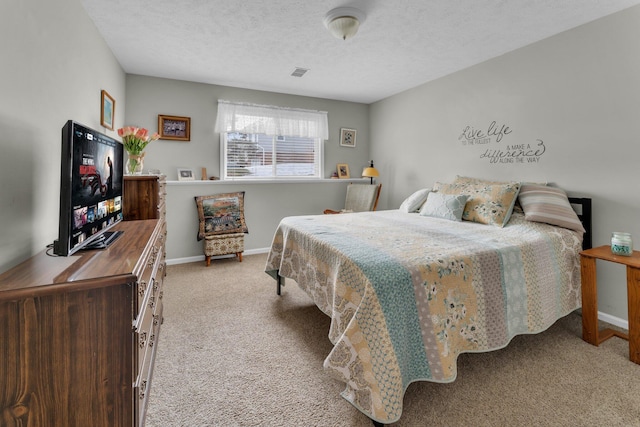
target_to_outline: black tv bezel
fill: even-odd
[[[104,238],[105,233],[123,220],[123,208],[122,204],[124,183],[123,154],[123,148],[121,142],[101,132],[73,120],[68,120],[62,128],[62,137],[60,189],[59,229],[58,238],[54,243],[53,248],[54,254],[60,256],[69,256],[80,250],[88,248],[99,240]],[[120,208],[120,215],[115,215],[113,223],[107,225],[77,244],[73,245],[74,218],[73,195],[73,182],[74,168],[79,166],[74,164],[74,154],[76,141],[73,135],[78,126],[85,130],[111,141],[121,146],[114,156],[114,169],[113,173],[120,184],[119,194],[114,194],[113,198],[119,196],[121,201]],[[115,159],[115,155],[119,155],[120,159]]]

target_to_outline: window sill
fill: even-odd
[[[319,183],[362,182],[369,182],[368,178],[333,179],[332,179],[272,179],[266,180],[262,179],[258,180],[245,179],[241,180],[203,180],[181,181],[175,181],[167,180],[167,185],[207,185],[211,184],[216,185],[227,185],[258,184],[289,184],[293,183],[300,184],[298,183],[309,184]]]

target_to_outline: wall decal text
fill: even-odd
[[[488,149],[479,157],[489,159],[490,163],[537,163],[546,150],[543,140],[537,140],[538,143],[532,147],[531,144],[524,144],[508,146],[504,149]]]
[[[479,129],[475,129],[470,126],[465,127],[462,133],[459,137],[459,140],[464,138],[463,143],[464,145],[469,144],[471,145],[476,144],[484,144],[489,143],[492,137],[496,137],[496,142],[500,142],[504,136],[509,134],[513,131],[507,125],[498,125],[496,121],[492,121],[485,132]]]
[[[496,121],[492,121],[486,128],[478,128],[471,126],[465,126],[457,139],[462,142],[463,146],[482,146],[484,151],[480,154],[479,158],[488,160],[490,164],[515,164],[538,163],[541,157],[546,151],[546,147],[543,140],[537,139],[535,143],[521,143],[504,145],[500,143],[514,131],[505,124],[500,124]],[[500,148],[493,148],[491,144],[500,144]]]

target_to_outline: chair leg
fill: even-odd
[[[242,252],[238,252],[237,254],[236,252],[237,257],[239,258],[239,262],[242,262]]]
[[[205,262],[207,267],[210,266],[211,258],[210,256],[205,256],[206,260],[205,258]]]

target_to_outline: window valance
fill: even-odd
[[[219,100],[215,131],[219,133],[226,132],[236,132],[256,134],[264,134],[272,136],[284,136],[328,139],[328,123],[327,112],[311,110],[296,109],[273,106],[241,103]]]

